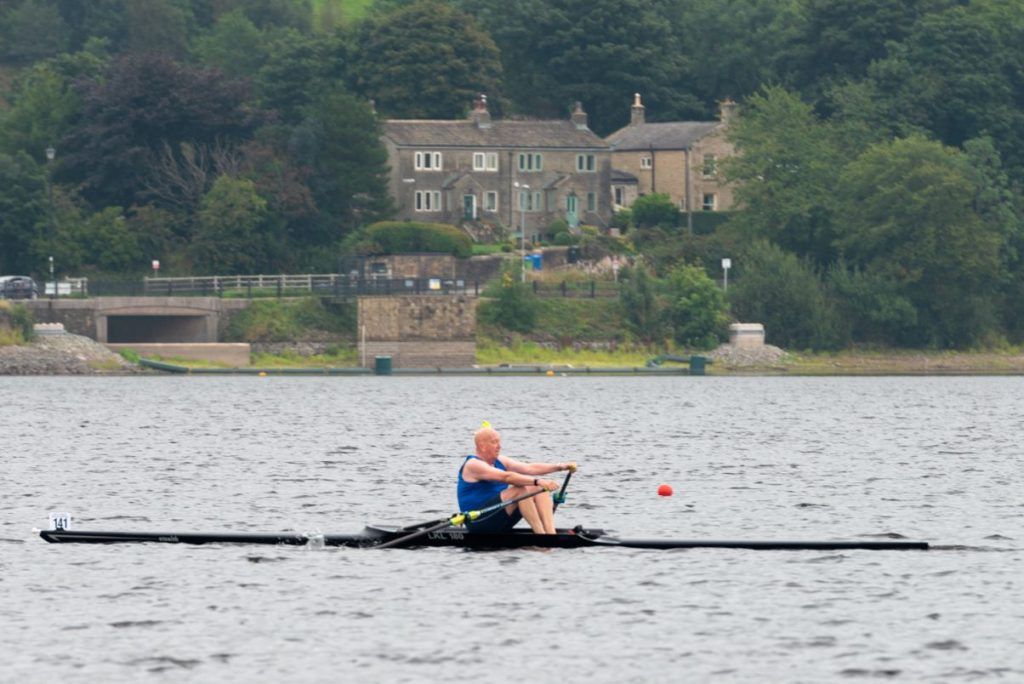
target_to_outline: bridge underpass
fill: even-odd
[[[191,315],[107,315],[107,343],[191,343],[216,341],[208,339],[207,316]]]

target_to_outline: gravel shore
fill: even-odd
[[[148,372],[127,361],[104,346],[87,337],[64,333],[62,334],[40,335],[30,344],[0,346],[0,375],[110,375],[139,374]]]

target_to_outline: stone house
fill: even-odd
[[[563,219],[573,228],[582,223],[607,228],[612,212],[610,189],[612,159],[609,145],[587,127],[587,116],[578,103],[569,120],[492,120],[484,96],[480,97],[465,120],[386,120],[383,125],[383,141],[390,157],[389,187],[398,207],[398,219],[438,222],[473,227],[498,226],[518,236],[524,227],[526,240],[538,241],[554,220]]]
[[[636,94],[631,109],[631,123],[605,138],[612,150],[612,166],[611,194],[614,208],[629,207],[637,197],[652,193],[666,193],[681,211],[727,211],[734,207],[733,188],[722,179],[719,166],[721,160],[735,154],[734,146],[726,139],[726,133],[737,104],[729,100],[722,101],[719,121],[647,123],[640,94]]]

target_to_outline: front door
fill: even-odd
[[[471,221],[476,220],[477,214],[476,196],[472,194],[463,195],[464,217],[463,215],[464,220]]]
[[[575,228],[579,225],[577,196],[574,194],[569,194],[566,199],[566,221],[570,227]]]

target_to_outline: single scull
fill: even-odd
[[[600,529],[578,528],[560,529],[556,535],[537,535],[526,529],[518,529],[496,534],[474,533],[460,527],[435,529],[390,548],[457,547],[472,549],[509,549],[529,547],[570,548],[593,547],[611,547],[661,550],[707,548],[773,550],[928,550],[928,542],[899,539],[795,540],[632,539],[612,536]],[[353,534],[254,533],[136,532],[75,530],[61,529],[40,531],[41,538],[52,543],[86,543],[99,544],[122,543],[231,544],[283,545],[298,546],[313,545],[372,548],[409,536],[410,528],[368,526],[362,532]]]

